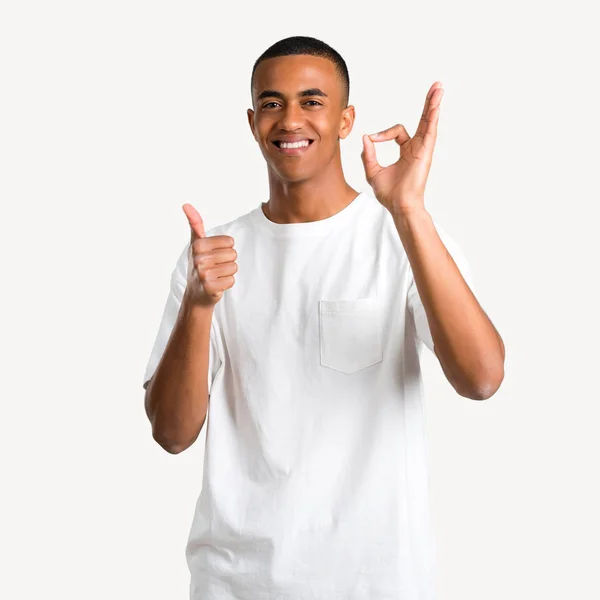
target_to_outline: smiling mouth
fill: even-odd
[[[271,143],[283,154],[290,154],[292,155],[297,154],[301,154],[305,152],[310,148],[314,140],[306,140],[309,144],[304,144],[297,146],[296,145],[292,146],[282,147],[281,144],[282,144],[281,140],[275,140]]]
[[[282,144],[281,140],[275,140],[273,143],[279,148],[281,148],[281,144]],[[300,148],[306,148],[311,145],[314,141],[315,140],[307,140],[308,142],[308,146],[297,146]],[[303,141],[305,141],[304,139]]]

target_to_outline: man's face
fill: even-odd
[[[351,131],[354,119],[354,107],[343,107],[343,83],[332,62],[325,58],[308,55],[294,55],[268,59],[257,65],[252,92],[254,110],[248,108],[248,118],[253,134],[270,169],[282,180],[298,182],[309,179],[327,168],[339,151],[339,138],[345,138]],[[285,142],[300,142],[300,147],[285,147]]]

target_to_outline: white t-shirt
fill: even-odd
[[[409,262],[390,213],[371,195],[362,192],[345,209],[326,219],[305,223],[277,224],[267,219],[261,206],[232,221],[206,231],[207,236],[225,234],[234,237],[238,268],[234,286],[226,291],[214,310],[210,337],[209,390],[204,477],[186,550],[192,600],[428,600],[434,599],[435,540],[430,523],[426,436],[423,418],[420,349],[426,345],[433,352],[431,333]],[[186,285],[188,243],[181,254],[171,278],[171,289],[143,382],[153,375],[173,328]],[[474,293],[469,267],[459,246],[436,224],[437,231]]]

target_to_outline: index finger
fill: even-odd
[[[231,248],[234,246],[234,238],[228,235],[223,234],[219,235],[210,236],[198,239],[192,241],[192,246],[196,252],[207,252],[220,249]]]
[[[437,80],[430,88],[426,97],[424,108],[415,135],[423,138],[426,143],[435,138],[437,131],[437,126],[439,111],[436,114],[435,110],[440,108],[441,98],[443,94],[443,84]],[[436,95],[437,89],[442,91]]]

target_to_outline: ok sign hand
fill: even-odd
[[[427,95],[423,112],[415,135],[411,138],[403,125],[398,124],[378,133],[363,136],[363,151],[361,155],[365,170],[367,181],[371,186],[377,199],[394,215],[405,215],[416,210],[424,210],[424,195],[437,135],[437,128],[441,99],[443,95],[442,82],[434,82]],[[376,155],[374,142],[393,140],[400,146],[400,157],[398,161],[386,167],[379,165]]]

